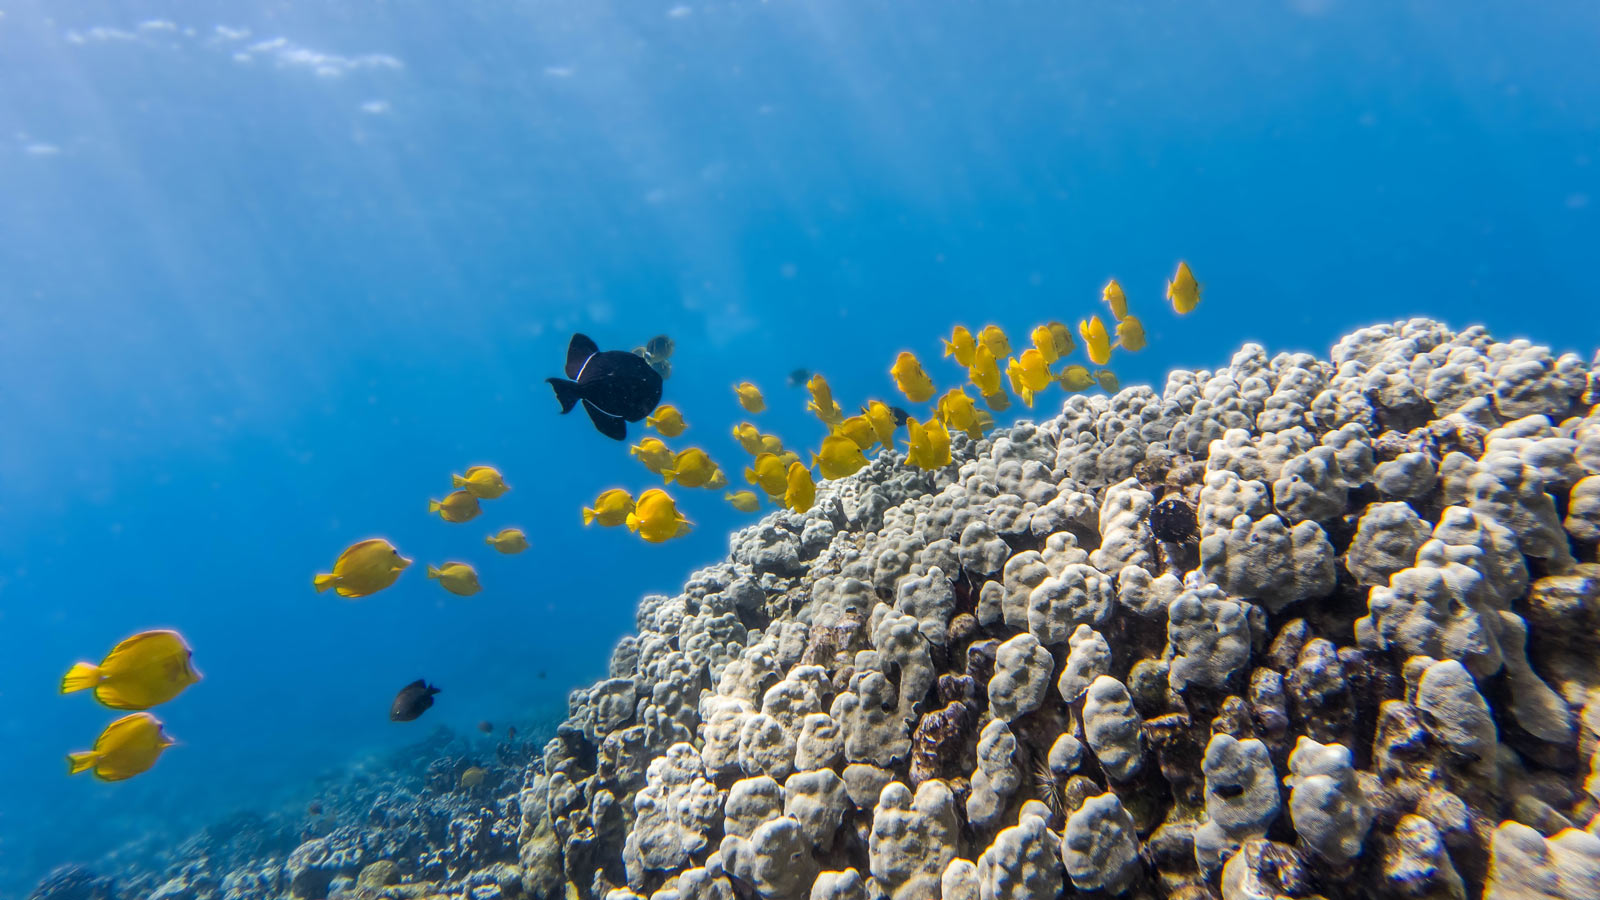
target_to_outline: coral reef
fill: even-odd
[[[604,680],[571,695],[569,716],[537,761],[505,772],[475,812],[394,788],[355,824],[144,886],[166,900],[367,897],[837,900],[1098,897],[1552,898],[1600,896],[1600,415],[1600,383],[1582,358],[1421,319],[1362,329],[1340,339],[1327,360],[1245,346],[1217,371],[1173,372],[1160,392],[1135,386],[1111,396],[1072,395],[1056,417],[997,430],[980,440],[952,436],[952,465],[926,473],[885,452],[852,477],[819,485],[816,506],[803,515],[780,511],[731,536],[729,559],[695,573],[676,597],[646,597]]]

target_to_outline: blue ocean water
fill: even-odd
[[[55,863],[92,859],[137,836],[168,840],[233,811],[305,803],[310,776],[416,739],[437,724],[467,731],[481,718],[535,732],[564,711],[567,690],[599,678],[642,593],[674,591],[691,570],[726,554],[728,532],[746,521],[710,492],[678,492],[695,532],[663,546],[580,525],[578,509],[606,487],[647,488],[654,479],[578,415],[560,418],[547,386],[575,329],[622,350],[664,331],[677,343],[668,390],[700,443],[731,471],[745,462],[728,429],[742,418],[730,386],[754,379],[772,406],[756,422],[798,447],[822,435],[783,376],[800,365],[827,374],[845,408],[893,391],[885,370],[901,348],[919,353],[942,388],[959,374],[934,358],[951,324],[999,322],[1019,341],[1033,323],[1096,313],[1099,285],[1117,276],[1151,335],[1149,349],[1115,366],[1124,383],[1161,383],[1168,368],[1220,366],[1243,340],[1321,353],[1350,327],[1422,314],[1591,354],[1600,341],[1589,275],[1600,238],[1600,71],[1590,64],[1600,11],[1583,3],[1481,6],[1437,2],[1129,3],[781,0],[766,3],[52,2],[0,3],[0,548],[0,895],[18,896]],[[157,712],[180,743],[150,772],[119,785],[65,777],[64,752],[87,747],[112,713],[55,689],[65,668],[151,626],[181,629],[206,680]],[[394,588],[356,603],[313,593],[309,580],[354,539],[385,534],[419,562]],[[425,513],[456,471],[477,462],[499,465],[515,489],[469,525],[447,525]],[[470,559],[486,585],[478,597],[454,598],[422,576],[422,563]],[[420,676],[442,687],[436,706],[415,724],[387,721],[394,690]],[[1160,297],[1180,257],[1207,286],[1201,309],[1180,320]],[[525,527],[534,549],[500,558],[482,539],[505,524]]]

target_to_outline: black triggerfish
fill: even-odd
[[[569,344],[565,366],[567,380],[547,377],[565,414],[581,401],[592,422],[601,433],[618,441],[626,439],[626,422],[642,420],[658,406],[663,390],[662,376],[641,357],[626,351],[600,351],[590,337],[575,333]]]
[[[433,695],[439,693],[439,689],[428,684],[421,678],[400,689],[391,707],[390,716],[391,721],[413,721],[433,705]]]

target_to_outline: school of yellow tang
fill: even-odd
[[[943,356],[962,368],[976,398],[959,383],[941,391],[914,351],[900,351],[887,370],[895,389],[911,404],[933,404],[927,417],[916,418],[880,399],[871,398],[848,418],[824,375],[799,369],[790,375],[790,386],[803,385],[809,397],[804,408],[827,429],[819,447],[808,454],[809,465],[775,435],[763,433],[753,421],[738,421],[730,431],[738,446],[751,457],[742,474],[750,488],[723,492],[724,500],[739,513],[758,513],[764,496],[771,505],[802,513],[815,502],[817,481],[844,478],[868,465],[875,450],[896,450],[896,431],[905,427],[904,461],[919,468],[936,469],[951,464],[951,432],[960,432],[975,441],[995,425],[994,414],[1008,410],[1015,396],[1028,408],[1053,387],[1068,392],[1120,389],[1119,379],[1109,367],[1115,351],[1138,353],[1148,344],[1143,322],[1131,313],[1123,287],[1113,278],[1101,290],[1110,318],[1091,313],[1074,327],[1057,320],[1035,326],[1018,353],[1003,328],[990,322],[975,331],[958,324],[942,342]],[[678,407],[664,403],[644,420],[659,436],[643,437],[628,452],[667,486],[720,489],[729,484],[723,469],[703,447],[671,448],[661,438],[676,438],[688,428]],[[612,487],[583,510],[583,523],[626,527],[648,542],[661,542],[689,533],[691,524],[664,488],[650,488],[635,499],[627,490]],[[1181,261],[1165,293],[1180,316],[1194,311],[1202,290],[1186,263]],[[755,416],[767,410],[767,399],[754,381],[741,381],[732,389],[743,412]],[[1073,361],[1081,345],[1084,361]]]
[[[1014,355],[1011,340],[997,324],[985,324],[976,334],[959,323],[943,341],[943,356],[962,368],[986,410],[958,383],[941,392],[916,354],[901,350],[887,371],[896,389],[912,404],[933,403],[929,415],[919,419],[880,399],[870,397],[855,416],[846,417],[823,374],[811,374],[804,382],[809,398],[805,408],[828,429],[808,465],[778,437],[742,420],[730,432],[751,460],[742,475],[752,488],[724,492],[723,499],[739,513],[758,513],[763,495],[775,506],[803,513],[815,503],[818,474],[824,481],[848,477],[871,463],[868,452],[896,450],[895,431],[906,428],[904,462],[930,471],[952,464],[951,431],[979,440],[995,423],[992,413],[1008,410],[1013,393],[1029,408],[1054,385],[1068,392],[1118,389],[1119,381],[1108,367],[1114,351],[1139,352],[1148,344],[1142,321],[1130,312],[1122,286],[1113,278],[1101,290],[1114,326],[1092,313],[1075,328],[1091,367],[1070,360],[1079,347],[1070,328],[1058,320],[1040,324],[1029,332],[1030,344]],[[153,629],[118,643],[99,665],[79,662],[62,678],[61,693],[89,690],[107,708],[134,711],[108,725],[88,750],[68,754],[69,773],[91,772],[107,782],[129,778],[148,770],[173,742],[149,708],[167,702],[200,679],[188,646],[176,631]],[[672,450],[661,438],[679,438],[689,427],[677,406],[661,404],[643,421],[661,437],[643,437],[628,452],[666,485],[720,490],[730,483],[723,470],[703,447]],[[583,524],[626,528],[646,542],[661,543],[688,534],[693,525],[663,488],[652,487],[635,496],[621,488],[606,489],[581,511]],[[412,562],[385,538],[357,541],[341,553],[328,573],[314,575],[313,588],[351,599],[369,596],[394,584]],[[497,468],[479,465],[451,477],[453,492],[428,504],[429,513],[448,523],[466,523],[482,513],[481,501],[497,499],[511,489]],[[468,562],[450,561],[427,567],[427,576],[453,595],[470,596],[482,590],[476,570]],[[1187,315],[1199,305],[1202,287],[1182,261],[1164,295],[1178,315]],[[508,526],[484,540],[500,554],[519,554],[530,548],[525,532]],[[768,407],[759,386],[746,380],[733,388],[738,404],[747,414],[761,414]],[[482,769],[468,769],[461,781],[466,789],[482,781]],[[806,372],[797,369],[790,382],[797,385]]]

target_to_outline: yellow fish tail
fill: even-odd
[[[629,512],[626,518],[626,525],[631,532],[639,532],[641,520],[635,513]]]
[[[91,770],[95,763],[95,754],[91,751],[75,753],[69,753],[67,759],[69,766],[69,775],[76,775]]]
[[[485,543],[491,546],[496,546],[496,539],[493,535],[485,538]]]
[[[676,470],[672,469],[663,469],[660,474],[662,475],[666,484],[672,484],[674,481],[677,474]]]
[[[429,514],[437,514],[442,508],[440,501],[429,499]]]
[[[339,579],[337,575],[329,573],[323,574],[315,574],[313,583],[315,590],[319,593],[324,592],[336,586]]]
[[[72,666],[68,673],[63,677],[59,691],[64,694],[96,687],[99,683],[101,675],[100,669],[92,664],[80,662]]]
[[[582,508],[582,514],[583,524],[587,526],[593,523],[597,515],[597,511],[590,508]]]
[[[440,577],[441,572],[436,566],[429,565],[426,570],[426,574],[428,578],[436,579]]]
[[[468,480],[462,476],[453,474],[452,477],[452,485],[457,488],[463,488],[469,484]]]

